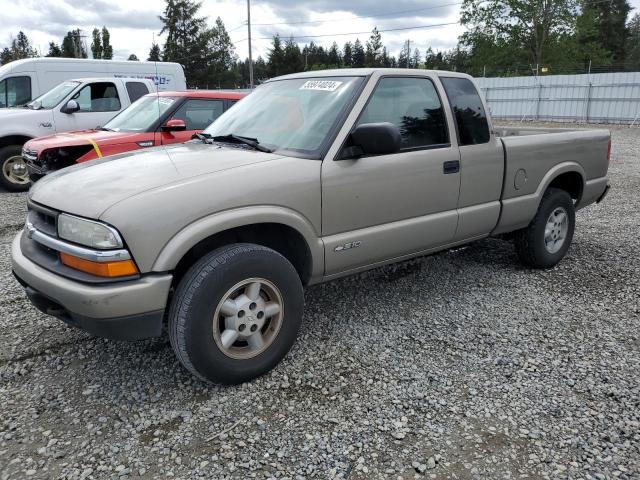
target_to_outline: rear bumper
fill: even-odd
[[[135,280],[103,285],[87,284],[62,277],[37,265],[23,255],[20,246],[22,232],[15,237],[12,246],[12,268],[15,276],[25,289],[30,301],[41,311],[98,336],[117,339],[138,339],[159,336],[162,330],[162,322],[172,279],[170,274],[147,275]]]
[[[603,201],[607,195],[610,189],[610,184],[607,184],[604,191],[596,201],[596,203],[599,203]]]

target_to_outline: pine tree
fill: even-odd
[[[127,59],[129,61],[139,61],[138,56],[134,54],[132,52]]]
[[[285,43],[283,54],[283,68],[281,74],[294,73],[303,71],[304,65],[304,61],[299,46],[291,36]]]
[[[628,26],[629,36],[627,45],[628,45],[626,56],[627,63],[635,70],[640,64],[640,13],[636,13],[632,20],[630,21]]]
[[[110,34],[107,28],[103,25],[102,32],[102,58],[109,60],[113,58],[113,48],[110,43]]]
[[[240,78],[232,71],[237,59],[235,52],[235,48],[229,36],[223,21],[218,17],[215,22],[215,26],[208,31],[206,35],[207,39],[203,60],[206,67],[198,73],[200,85],[208,86],[211,85],[220,88],[223,86],[234,86]]]
[[[378,31],[375,26],[370,37],[366,44],[365,65],[368,67],[377,67],[381,65],[380,59],[382,52],[383,45],[381,39],[381,35]]]
[[[62,44],[62,56],[66,58],[87,58],[87,53],[85,49],[79,29],[76,29],[68,32],[64,38]]]
[[[269,76],[274,77],[282,74],[284,67],[284,51],[282,45],[282,41],[277,33],[273,38],[271,47],[268,52],[267,63],[269,71]]]
[[[149,54],[148,61],[154,61],[156,62],[161,61],[160,55],[161,55],[159,44],[153,43],[151,48],[150,49]]]
[[[49,57],[62,57],[62,51],[59,45],[58,45],[54,42],[49,42],[49,50],[46,56]]]
[[[36,49],[32,47],[30,41],[24,32],[20,31],[16,38],[12,38],[10,47],[5,47],[0,54],[0,64],[5,64],[16,60],[33,57],[37,57],[38,53]]]
[[[340,68],[342,65],[342,59],[340,53],[339,48],[336,42],[334,41],[328,53],[328,63],[331,68]]]
[[[627,26],[627,18],[632,9],[627,0],[615,0],[592,2],[584,0],[584,4],[583,11],[591,10],[595,13],[598,42],[604,49],[611,53],[614,62],[620,62],[624,61],[626,44],[629,33]]]
[[[421,60],[421,54],[418,48],[416,48],[413,53],[410,63],[410,68],[416,69],[420,68]]]
[[[94,28],[92,32],[92,40],[91,47],[92,55],[94,59],[101,59],[103,52],[102,41],[99,28]]]
[[[365,51],[359,39],[356,39],[353,46],[352,61],[352,66],[355,68],[359,68],[364,67],[365,63]]]
[[[343,62],[344,66],[348,68],[353,66],[353,47],[352,43],[348,41],[349,42],[346,42],[343,48]]]
[[[166,34],[166,40],[163,50],[162,57],[164,61],[178,62],[184,66],[185,75],[190,86],[197,86],[198,78],[202,71],[202,59],[207,56],[206,47],[209,37],[209,32],[206,27],[206,17],[197,17],[201,4],[191,0],[168,0],[163,15],[159,17],[164,26],[159,34]]]

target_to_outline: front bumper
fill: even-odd
[[[46,314],[54,316],[70,324],[102,337],[118,339],[139,339],[160,336],[162,329],[162,322],[172,280],[172,276],[168,274],[148,274],[138,279],[110,284],[87,284],[62,277],[37,265],[22,254],[20,243],[23,231],[14,238],[12,245],[12,266],[14,274],[25,288],[27,295],[35,306]]]

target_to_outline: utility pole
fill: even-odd
[[[409,68],[410,58],[410,41],[408,38],[407,42],[407,46],[406,63],[406,68]]]
[[[250,6],[250,0],[247,0],[247,15],[248,37],[249,64],[250,89],[253,89],[254,85],[253,68],[252,55],[251,32]]]

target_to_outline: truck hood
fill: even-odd
[[[177,185],[191,178],[234,168],[275,160],[282,157],[276,154],[261,152],[241,147],[230,147],[215,145],[208,145],[194,142],[166,147],[158,147],[136,152],[130,152],[62,169],[36,182],[29,192],[29,198],[35,202],[58,210],[90,218],[99,218],[102,213],[111,206],[125,199],[149,190]]]
[[[21,108],[12,107],[8,108],[0,108],[0,122],[15,121],[21,118],[33,118],[38,116],[42,116],[47,117],[51,115],[51,110],[42,109],[38,110],[33,110],[29,108]]]
[[[39,155],[42,151],[56,148],[86,145],[94,142],[100,146],[119,144],[139,141],[143,137],[147,138],[150,134],[143,132],[121,132],[103,131],[91,129],[75,131],[50,135],[31,140],[25,144],[25,148],[37,152]]]

